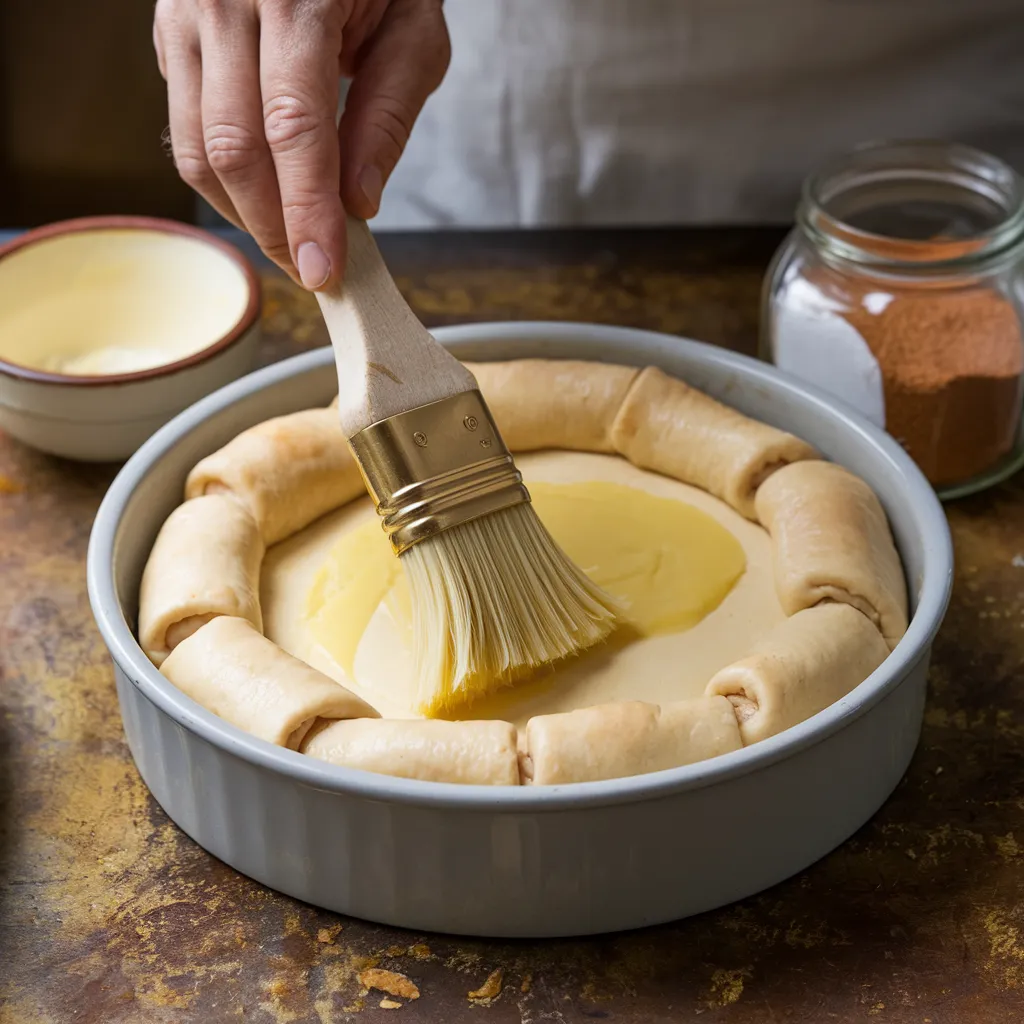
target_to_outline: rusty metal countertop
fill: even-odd
[[[388,1020],[533,1024],[598,1020],[653,1023],[695,1019],[742,1024],[875,1021],[893,1024],[998,1024],[1024,1019],[1024,477],[949,507],[958,569],[952,607],[936,645],[924,734],[909,773],[883,809],[841,848],[798,876],[756,897],[694,919],[633,933],[574,942],[469,941],[385,928],[319,911],[260,887],[206,854],[169,822],[142,784],[124,743],[109,660],[92,621],[85,590],[85,552],[91,520],[116,467],[90,467],[41,456],[0,435],[0,1019],[5,1024],[253,1021],[301,1024]],[[572,319],[654,328],[752,352],[756,331],[760,279],[780,232],[731,230],[446,234],[386,237],[383,249],[405,293],[428,324],[493,319]],[[313,299],[268,270],[265,277],[264,362],[327,342]],[[375,968],[403,974],[421,993],[413,1002],[364,989],[358,975]]]

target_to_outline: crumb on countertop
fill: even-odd
[[[490,973],[488,977],[480,987],[468,993],[468,997],[472,1000],[482,1001],[495,999],[502,990],[503,970],[499,968]]]
[[[367,990],[376,989],[389,995],[411,1000],[419,999],[420,993],[418,987],[406,976],[400,973],[378,968],[370,968],[359,973],[358,979],[361,985]]]

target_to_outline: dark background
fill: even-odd
[[[167,123],[165,86],[157,68],[152,42],[153,0],[0,0],[0,227],[28,227],[70,217],[110,213],[143,214],[195,221],[199,212],[193,193],[180,181],[160,139]]]

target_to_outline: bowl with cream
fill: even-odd
[[[21,235],[0,249],[0,429],[41,451],[83,461],[107,461],[127,458],[157,429],[195,401],[249,371],[255,360],[261,302],[259,279],[243,253],[205,231],[176,222],[140,217],[99,217],[52,224]]]

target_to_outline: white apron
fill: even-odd
[[[939,137],[980,146],[1024,169],[1024,0],[446,0],[445,9],[454,48],[449,74],[426,106],[386,190],[377,229],[615,224],[710,224],[790,221],[803,177],[828,157],[863,141],[888,137]]]

